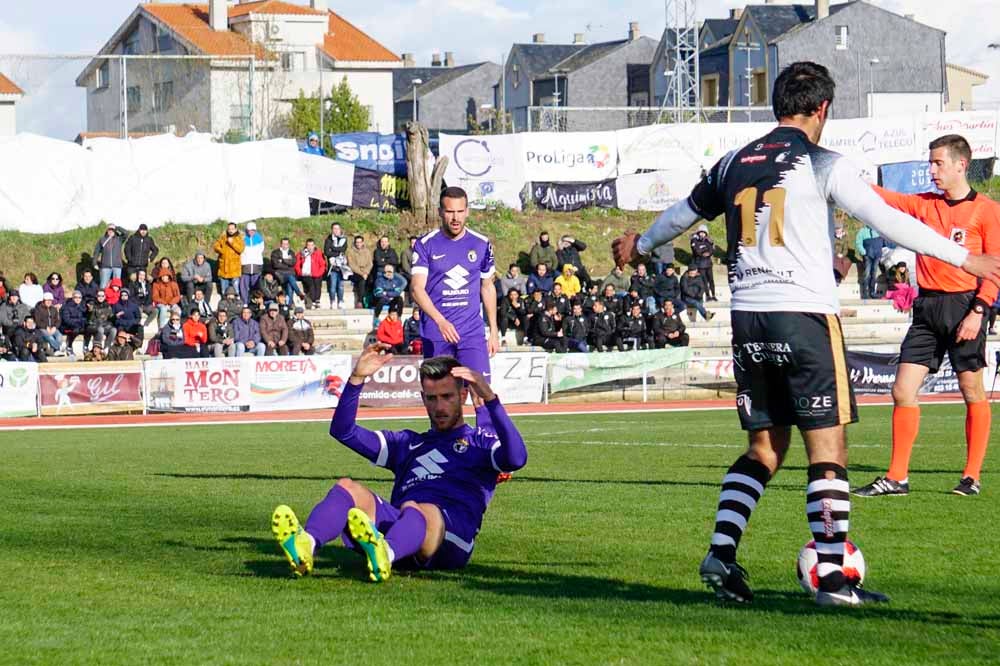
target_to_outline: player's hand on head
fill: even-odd
[[[1000,256],[972,254],[970,253],[963,264],[962,269],[974,276],[989,280],[1000,286]]]
[[[385,343],[376,343],[367,347],[359,358],[352,373],[352,377],[366,378],[372,375],[380,369],[395,356],[388,351],[392,348]]]
[[[452,369],[451,374],[456,377],[465,381],[474,394],[478,396],[484,401],[492,400],[495,396],[486,379],[482,374],[464,366],[459,366]]]
[[[637,244],[639,237],[634,231],[626,231],[626,233],[612,241],[612,255],[615,266],[623,266],[627,264],[634,266],[641,260]]]

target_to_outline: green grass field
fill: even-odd
[[[1000,487],[987,466],[983,497],[965,498],[949,495],[964,462],[964,409],[954,406],[925,407],[908,498],[855,499],[851,535],[868,556],[869,586],[892,595],[891,606],[867,609],[819,609],[799,589],[794,573],[795,555],[809,536],[804,514],[805,456],[797,444],[755,515],[740,552],[758,596],[752,607],[723,607],[702,588],[696,572],[711,531],[720,478],[742,448],[743,437],[730,411],[530,417],[516,418],[529,444],[529,464],[510,484],[499,487],[470,565],[464,572],[399,574],[380,587],[367,582],[362,559],[332,544],[320,552],[315,577],[293,581],[269,534],[269,514],[277,503],[288,502],[303,519],[337,477],[349,475],[387,494],[389,477],[332,440],[322,423],[0,433],[3,464],[0,468],[0,663],[117,663],[614,664],[730,663],[737,664],[818,664],[997,663],[1000,640],[1000,585],[996,572]],[[852,481],[867,482],[888,463],[889,409],[869,406],[852,432]],[[367,427],[423,427],[423,422],[391,421]]]

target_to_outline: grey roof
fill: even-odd
[[[748,5],[744,11],[751,16],[763,35],[766,42],[770,43],[772,41],[798,26],[811,22],[815,19],[815,4],[795,4],[791,5]],[[832,15],[852,3],[844,3],[830,6],[830,15]]]
[[[437,71],[434,76],[417,87],[418,96],[422,96],[454,81],[466,74],[486,65],[493,64],[485,61],[477,63],[455,67],[447,68],[433,68]],[[412,100],[413,89],[411,84],[405,88],[401,95],[395,95],[395,75],[394,77],[394,101],[399,102]],[[413,76],[406,80],[412,80]]]
[[[629,43],[628,39],[587,45],[572,55],[554,64],[551,68],[557,68],[562,72],[574,71],[592,63],[602,58],[606,55]]]
[[[721,40],[733,34],[739,22],[739,19],[706,19],[704,22],[704,28],[710,30],[713,36],[715,41]]]
[[[523,73],[527,79],[531,80],[550,77],[549,69],[554,65],[566,59],[587,47],[587,45],[561,44],[513,44],[511,54],[512,59],[517,54]]]
[[[400,101],[400,98],[407,94],[412,95],[412,80],[418,78],[422,80],[421,86],[426,85],[434,79],[448,72],[454,68],[438,67],[413,67],[413,68],[392,69],[393,83],[393,101]]]

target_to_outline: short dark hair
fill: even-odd
[[[354,241],[359,240],[364,240],[364,239],[363,235],[355,235],[353,238]]]
[[[425,380],[431,380],[435,381],[443,379],[451,374],[452,369],[460,366],[459,362],[451,356],[440,355],[423,360],[419,372],[421,383]],[[461,385],[461,381],[456,377],[456,381]]]
[[[772,106],[775,117],[779,119],[801,115],[811,115],[819,109],[823,102],[832,103],[834,99],[835,83],[826,67],[815,63],[806,61],[793,63],[784,69],[775,80],[772,98]]]
[[[282,237],[279,242],[283,242],[286,241],[290,242],[290,239],[287,237]]]
[[[307,243],[305,244],[311,243],[309,242],[315,243],[314,239],[312,238],[307,238],[305,242]]]
[[[965,159],[967,163],[971,163],[972,157],[972,150],[967,140],[960,135],[952,134],[940,137],[930,142],[929,149],[932,150],[939,148],[947,148],[950,154],[953,159]]]
[[[454,199],[462,199],[468,202],[468,195],[464,189],[456,186],[451,186],[443,189],[439,198],[439,205],[443,208],[443,203],[445,198]]]
[[[195,308],[190,308],[189,313],[189,315],[193,315],[196,314],[200,315],[201,314],[198,308],[194,307]]]

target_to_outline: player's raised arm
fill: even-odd
[[[376,464],[384,464],[388,454],[384,437],[381,433],[374,432],[357,425],[356,420],[360,394],[367,377],[371,376],[393,358],[392,354],[382,353],[386,347],[378,343],[367,348],[359,358],[344,388],[330,424],[330,435],[349,448]]]
[[[452,375],[465,381],[471,390],[483,400],[491,418],[491,424],[499,440],[492,450],[491,455],[495,469],[500,472],[512,472],[521,469],[527,463],[527,452],[524,440],[504,408],[499,399],[481,374],[463,366],[452,369]]]

